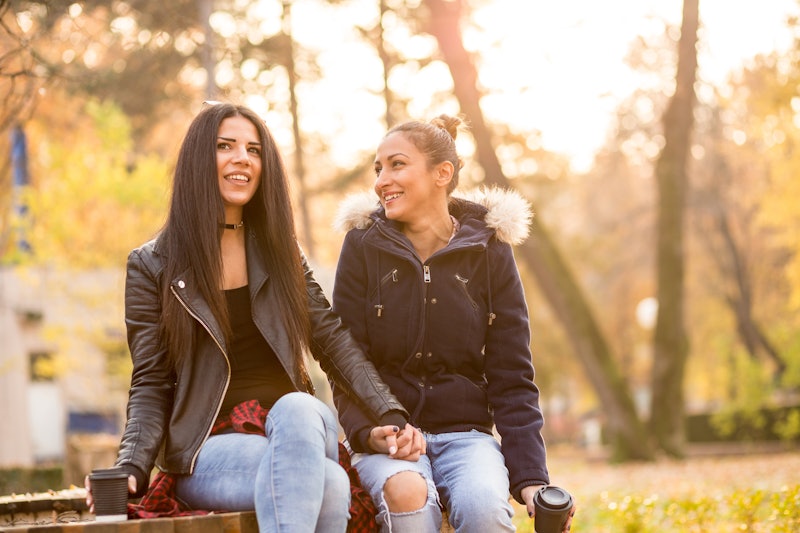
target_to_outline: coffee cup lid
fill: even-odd
[[[119,466],[112,467],[103,469],[93,469],[91,473],[91,479],[112,479],[127,478],[127,474],[123,468]]]
[[[553,486],[547,486],[540,490],[540,495],[541,503],[551,508],[562,508],[566,506],[570,503],[571,497],[569,493],[563,489]]]

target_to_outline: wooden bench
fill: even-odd
[[[170,518],[160,518],[114,522],[98,522],[91,520],[82,520],[70,522],[58,522],[29,524],[21,523],[17,525],[11,524],[0,524],[0,531],[7,531],[11,533],[161,533],[193,533],[210,532],[233,533],[258,533],[258,528],[255,512],[249,511]],[[440,533],[453,533],[454,529],[449,525],[446,512],[443,516],[443,523]]]
[[[67,523],[55,523],[31,525],[3,525],[0,529],[13,533],[22,533],[26,532],[37,533],[186,533],[213,532],[236,533],[258,533],[258,528],[255,513],[250,511],[170,518],[160,518],[114,522],[78,521]]]
[[[88,511],[83,494],[78,495],[73,491],[64,491],[56,493],[5,497],[0,498],[0,531],[15,533],[83,533],[188,533],[211,532],[234,533],[259,533],[255,512],[237,512],[168,518],[159,518],[110,522],[96,522],[93,514]],[[447,512],[444,512],[441,533],[453,533],[454,529],[449,525]]]
[[[239,533],[258,533],[258,527],[254,511],[171,518],[161,518],[115,522],[80,521],[68,523],[54,523],[35,525],[22,525],[1,526],[0,530],[12,533],[166,533],[199,533],[204,532]],[[441,533],[453,533],[454,529],[449,524],[445,513]]]

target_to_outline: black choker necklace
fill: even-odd
[[[225,223],[220,225],[225,229],[229,229],[234,230],[240,228],[244,226],[244,224],[243,220],[236,224],[231,224]]]

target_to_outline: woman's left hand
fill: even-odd
[[[521,492],[521,496],[526,505],[529,516],[533,519],[535,518],[535,507],[533,502],[536,492],[545,485],[535,485],[533,486],[528,486],[523,488]],[[572,520],[575,513],[575,505],[573,504],[570,514],[562,530],[562,533],[568,533],[571,529]]]
[[[426,442],[424,436],[420,430],[410,424],[406,424],[405,428],[400,431],[397,437],[397,451],[391,455],[393,458],[402,460],[415,461],[419,460],[420,456],[426,454]]]
[[[369,446],[375,451],[379,453],[387,453],[391,458],[415,461],[426,451],[426,444],[422,434],[417,428],[407,423],[403,429],[396,426],[377,426],[371,429],[369,440]]]

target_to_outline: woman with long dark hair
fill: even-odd
[[[151,486],[167,487],[181,510],[256,510],[260,531],[344,532],[347,526],[350,481],[338,461],[338,426],[330,409],[313,396],[313,387],[304,360],[309,351],[332,380],[368,412],[373,421],[372,440],[375,452],[415,459],[421,447],[419,433],[406,424],[407,412],[393,397],[330,307],[296,241],[287,177],[277,146],[261,118],[248,108],[218,102],[203,109],[190,125],[178,156],[168,219],[157,238],[132,251],[128,259],[125,295],[126,323],[133,368],[125,427],[116,464],[130,474],[129,490],[135,498],[145,494],[154,464],[162,471]]]

